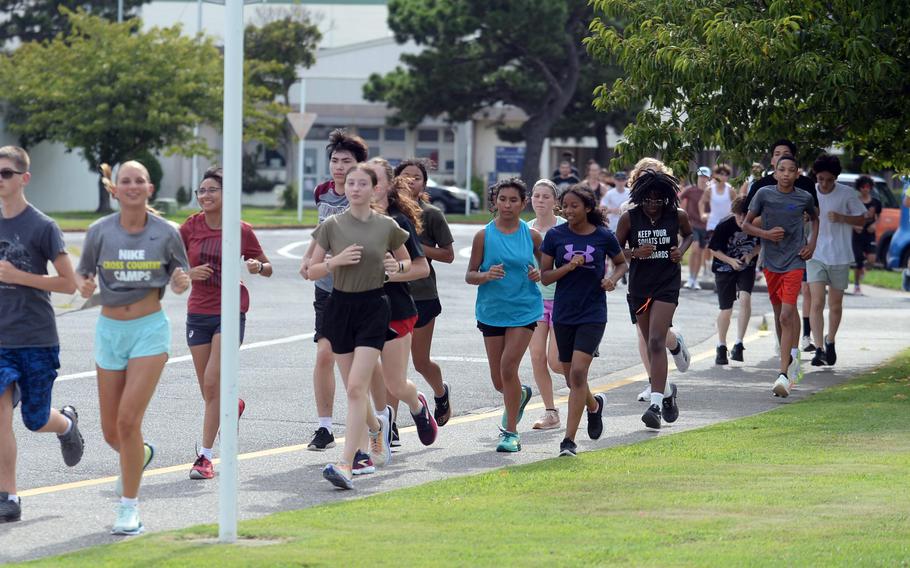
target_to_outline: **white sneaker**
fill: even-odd
[[[640,402],[650,401],[651,389],[650,384],[638,395],[637,400]]]
[[[695,281],[691,279],[690,279],[682,286],[686,289],[693,289],[693,287],[695,283]]]
[[[813,352],[815,351],[815,347],[810,336],[805,335],[801,337],[800,350],[806,352],[812,351]]]
[[[683,336],[680,332],[676,331],[675,333],[679,348],[678,354],[672,354],[676,368],[679,372],[683,373],[687,371],[690,365],[690,354],[686,346]]]
[[[776,396],[783,398],[788,397],[790,393],[791,383],[787,376],[782,373],[779,375],[772,388],[772,393]]]
[[[702,290],[702,287],[701,287],[699,282],[697,281],[698,280],[694,281],[692,288],[694,290]]]

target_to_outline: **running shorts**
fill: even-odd
[[[532,331],[536,329],[537,325],[537,321],[523,326],[509,327],[492,326],[478,321],[477,323],[477,327],[482,333],[483,337],[503,337],[508,329],[523,328],[528,329]]]
[[[59,364],[59,346],[52,347],[0,348],[0,394],[5,393],[7,388],[12,388],[12,402],[14,409],[21,401],[22,405],[21,413],[23,422],[29,430],[35,431],[45,426],[49,420],[52,397],[53,384],[58,375]]]
[[[333,353],[338,354],[352,353],[358,347],[369,347],[382,351],[389,331],[390,317],[390,307],[388,299],[381,287],[377,289],[363,292],[345,292],[335,289],[331,293],[326,306],[323,327],[324,336],[331,342]]]
[[[777,305],[783,304],[796,305],[800,293],[802,280],[805,270],[801,269],[797,269],[782,273],[769,271],[765,268],[764,273],[767,283],[769,296],[772,304]]]
[[[738,292],[745,292],[751,294],[754,288],[755,278],[755,269],[752,267],[738,271],[722,272],[715,272],[715,284],[718,297],[719,307],[722,310],[732,309],[734,303],[738,298]]]
[[[553,323],[560,363],[571,363],[574,351],[579,351],[595,357],[605,330],[605,323],[588,323],[572,325]]]
[[[413,332],[418,316],[415,315],[404,319],[390,321],[389,326],[389,334],[387,334],[386,340],[389,341],[399,338],[404,337]]]
[[[154,313],[132,320],[116,320],[100,315],[96,327],[94,353],[97,366],[102,369],[118,371],[125,370],[130,359],[164,354],[169,356],[171,339],[170,323],[163,309]]]
[[[631,320],[633,324],[637,323],[637,315],[644,313],[648,310],[654,301],[659,301],[678,305],[679,293],[678,289],[663,290],[651,297],[635,296],[627,293],[627,300],[630,312]],[[672,328],[672,321],[670,324]]]
[[[315,315],[314,332],[314,342],[317,342],[325,336],[323,332],[324,319],[324,315],[327,303],[331,295],[331,293],[322,289],[317,286],[315,290],[314,300],[313,304]]]
[[[820,282],[840,290],[847,290],[849,283],[849,272],[850,268],[849,264],[837,265],[829,265],[814,259],[809,259],[807,263],[806,271],[808,275],[808,281],[810,284],[814,282]]]
[[[552,326],[552,315],[554,300],[543,299],[543,313],[542,317],[538,321],[548,326]]]
[[[425,327],[441,314],[442,308],[438,297],[430,300],[415,300],[415,305],[418,311],[418,318],[414,327],[419,328]]]
[[[708,245],[708,234],[706,229],[702,228],[692,227],[693,233],[694,242],[698,243],[699,247],[704,248]]]
[[[187,314],[186,323],[186,334],[187,346],[192,347],[200,345],[211,344],[214,336],[221,333],[221,316],[217,314],[192,314]],[[244,339],[246,314],[240,312],[239,325],[239,330],[240,342],[242,345]]]

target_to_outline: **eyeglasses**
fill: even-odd
[[[11,179],[15,175],[21,175],[27,172],[8,169],[2,169],[0,172],[0,178],[7,180]]]
[[[202,196],[208,194],[214,194],[221,191],[223,188],[200,188],[195,191],[195,196]]]
[[[643,201],[644,204],[655,206],[663,205],[667,204],[667,199],[644,198]]]

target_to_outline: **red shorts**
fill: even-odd
[[[398,338],[406,336],[414,330],[418,317],[417,315],[404,319],[390,321],[389,328],[396,334]]]
[[[775,305],[786,304],[793,305],[797,304],[801,288],[804,271],[804,269],[797,269],[782,273],[774,272],[764,269],[764,273],[767,283],[768,291],[771,303]]]

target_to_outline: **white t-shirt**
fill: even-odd
[[[622,192],[615,188],[608,190],[600,202],[601,207],[608,209],[614,209],[618,210],[622,204],[629,199],[629,193],[624,186]],[[621,215],[620,213],[608,213],[607,217],[610,229],[615,232],[617,228],[619,219]]]
[[[850,224],[839,222],[833,222],[828,219],[828,212],[834,212],[849,216],[856,216],[865,214],[866,209],[858,197],[856,191],[847,186],[837,183],[831,193],[825,195],[822,191],[817,190],[819,206],[819,234],[813,258],[829,266],[849,264],[853,262],[852,240],[853,230]]]

